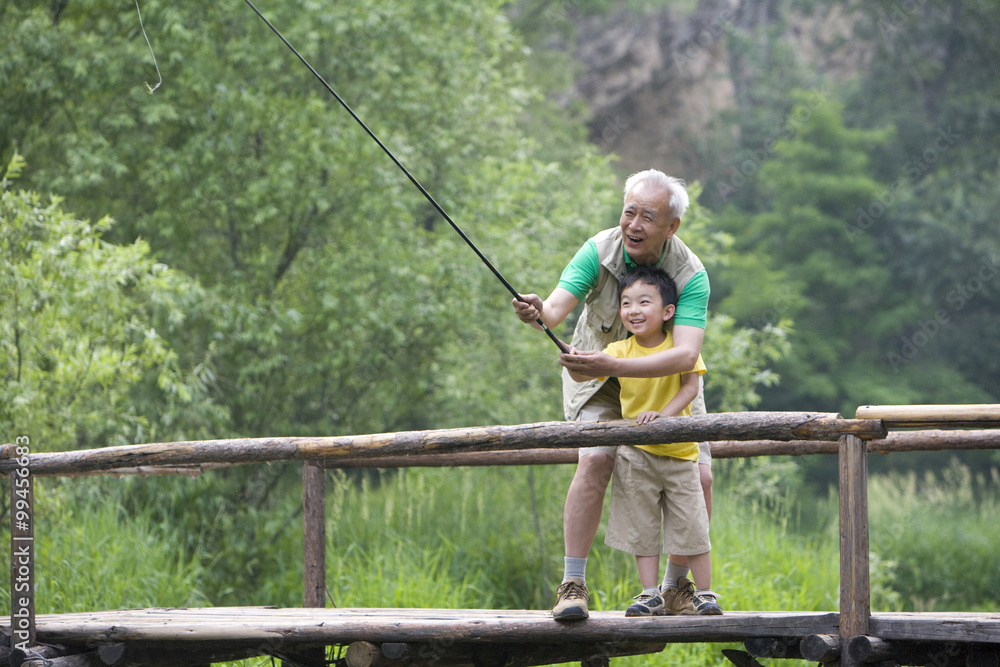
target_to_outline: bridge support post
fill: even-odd
[[[304,607],[325,607],[325,596],[326,592],[325,573],[325,475],[324,468],[306,460],[303,465],[303,535],[304,569]]]
[[[852,638],[868,634],[870,617],[869,538],[867,479],[867,442],[853,435],[845,435],[839,438],[839,470],[840,492],[839,500],[840,522],[840,604],[839,631],[842,644],[841,657],[841,667],[855,667],[860,664],[851,657],[847,646]]]
[[[303,547],[304,569],[304,608],[322,608],[326,606],[325,557],[325,470],[316,463],[305,461],[303,465],[302,477],[303,493]],[[325,664],[325,647],[299,651],[300,656],[305,664]],[[281,661],[284,666],[289,661]]]

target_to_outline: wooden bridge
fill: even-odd
[[[510,667],[577,661],[589,666],[607,665],[612,657],[653,653],[677,642],[743,642],[747,651],[723,651],[739,667],[759,665],[755,658],[798,658],[832,665],[932,665],[936,667],[998,667],[1000,663],[1000,613],[871,613],[868,562],[867,453],[941,449],[1000,449],[1000,405],[860,407],[854,420],[827,413],[730,413],[658,420],[638,430],[630,422],[550,423],[329,438],[279,438],[152,444],[58,453],[28,453],[11,444],[0,449],[0,471],[11,479],[11,623],[0,625],[0,665],[70,667],[90,665],[196,666],[257,656],[272,656],[285,664],[312,667],[329,664],[384,667],[415,665]],[[647,444],[670,441],[712,441],[713,457],[838,453],[840,477],[840,609],[828,612],[726,612],[724,616],[625,618],[621,612],[592,612],[589,620],[557,623],[547,610],[325,609],[325,513],[324,468],[575,463],[577,447],[601,444]],[[285,609],[263,607],[123,610],[35,616],[31,486],[36,476],[183,472],[279,460],[303,460],[305,599],[303,608]],[[991,430],[928,430],[943,427]]]

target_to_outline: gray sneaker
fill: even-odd
[[[658,594],[651,594],[641,593],[633,598],[634,602],[626,608],[625,617],[659,616],[664,615],[665,606],[663,597]]]
[[[678,583],[678,586],[664,589],[661,592],[664,602],[664,615],[695,615],[698,613],[695,607],[694,595],[695,589],[693,582],[685,577],[681,577]]]
[[[717,601],[719,596],[715,593],[711,591],[705,591],[695,594],[694,599],[695,607],[698,615],[723,615],[723,611]]]
[[[557,620],[570,620],[585,619],[589,617],[589,613],[587,604],[589,600],[589,593],[582,579],[570,578],[561,584],[557,590],[557,602],[552,611],[553,617]]]

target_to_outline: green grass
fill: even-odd
[[[562,570],[562,507],[573,466],[409,469],[348,475],[332,471],[327,477],[327,583],[333,603],[340,607],[551,608]],[[210,480],[131,480],[126,495],[105,493],[125,480],[42,482],[36,486],[37,608],[39,613],[158,606],[301,604],[302,573],[300,497],[293,478],[269,506],[234,516],[240,504],[206,504],[214,487]],[[930,478],[906,474],[872,476],[869,484],[873,610],[995,610],[1000,602],[997,546],[998,480],[955,465]],[[805,496],[784,463],[763,461],[753,464],[718,461],[712,530],[714,587],[725,610],[820,611],[838,609],[838,538],[836,493],[817,499]],[[587,569],[593,610],[623,610],[640,588],[633,558],[603,545],[603,523]],[[723,665],[722,644],[677,644],[658,655],[616,659],[619,665]],[[134,501],[142,484],[154,484],[153,504]],[[269,665],[269,658],[235,664]]]

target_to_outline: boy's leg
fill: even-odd
[[[661,542],[661,512],[659,500],[658,478],[648,460],[658,458],[638,448],[626,446],[619,449],[616,459],[611,494],[611,503],[605,542],[609,546],[635,555],[637,568],[643,589],[625,611],[626,617],[663,615],[664,606],[658,583]]]
[[[713,478],[711,468],[711,449],[709,443],[702,441],[699,445],[699,474],[707,511],[710,520],[712,512],[712,490]],[[680,578],[686,576],[689,565],[686,557],[672,554],[669,558],[668,569],[662,584],[663,589],[676,586]],[[707,414],[704,398],[704,374],[699,379],[699,392],[691,404],[691,410],[692,416],[703,415]],[[671,563],[674,567],[670,568]]]
[[[688,557],[696,587],[694,598],[695,607],[699,615],[721,615],[722,611],[717,601],[718,597],[711,589],[711,552],[707,552]]]
[[[642,556],[636,555],[636,563],[641,585],[646,589],[656,588],[659,575],[658,571],[659,567],[659,555],[647,556]]]
[[[697,590],[707,590],[711,588],[711,551],[700,554],[688,556],[691,572]]]
[[[636,555],[636,564],[643,590],[640,594],[633,598],[634,602],[627,607],[625,617],[657,616],[664,615],[664,602],[657,583],[659,576],[659,555],[647,556]]]
[[[693,574],[700,579],[710,578],[711,572],[709,529],[709,520],[699,476],[699,465],[692,461],[663,457],[662,472],[664,481],[663,530],[663,549],[671,554],[686,555]],[[678,576],[677,585],[662,589],[668,613],[681,614],[696,614],[695,586],[687,577],[679,576],[675,566],[668,565],[668,579]]]

